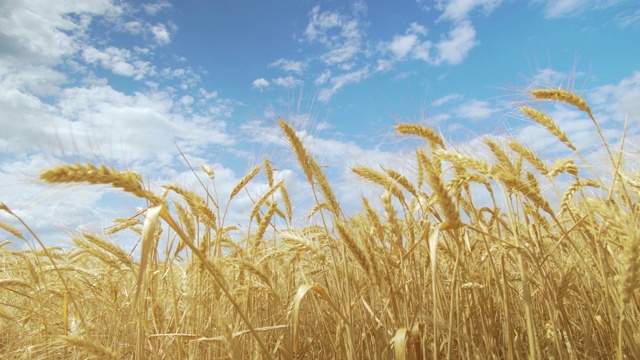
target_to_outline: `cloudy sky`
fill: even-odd
[[[555,0],[279,1],[224,1],[7,0],[0,3],[0,200],[25,219],[50,244],[59,244],[68,230],[105,227],[111,218],[131,216],[143,202],[102,187],[48,187],[36,180],[41,170],[66,162],[92,162],[141,172],[157,191],[162,184],[177,183],[197,191],[198,185],[178,151],[179,147],[194,167],[208,163],[217,174],[216,191],[223,200],[241,177],[266,156],[272,160],[277,176],[285,180],[295,204],[302,208],[310,192],[276,126],[279,116],[293,124],[321,164],[326,166],[341,202],[347,208],[357,209],[359,184],[349,174],[349,166],[360,164],[375,166],[392,164],[396,169],[409,172],[414,145],[391,134],[391,126],[403,121],[416,122],[437,128],[453,147],[472,150],[479,136],[513,137],[535,149],[550,161],[564,151],[563,145],[516,111],[527,100],[526,89],[545,87],[572,89],[588,100],[612,144],[616,144],[628,116],[630,145],[640,144],[640,7],[636,0]],[[591,122],[581,113],[565,106],[542,104],[585,154],[598,154],[597,138]],[[261,175],[236,201],[228,218],[230,223],[241,223],[252,202],[248,196],[265,190],[266,182]],[[17,226],[3,213],[1,219]]]

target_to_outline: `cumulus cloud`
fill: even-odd
[[[454,94],[450,94],[440,98],[433,101],[432,104],[434,107],[438,107],[450,102],[453,101],[459,100],[463,98],[463,95],[455,93]]]
[[[543,9],[544,15],[548,18],[557,18],[577,16],[587,11],[599,10],[615,6],[621,2],[620,0],[536,0],[535,3],[543,4]]]
[[[82,47],[82,43],[75,35],[84,33],[90,25],[90,21],[75,21],[67,15],[76,14],[81,19],[89,19],[93,16],[106,16],[118,13],[122,11],[120,7],[107,0],[100,0],[88,2],[63,2],[55,1],[35,2],[17,1],[0,3],[0,63],[13,59],[19,61],[54,63],[59,61],[61,57],[73,54]]]
[[[162,45],[166,45],[170,43],[171,41],[170,33],[169,32],[164,24],[159,23],[154,26],[151,27],[151,31],[157,44]]]
[[[331,78],[331,87],[322,89],[317,97],[321,101],[327,101],[340,89],[346,85],[352,83],[358,83],[369,76],[370,76],[370,71],[368,65],[358,70],[351,72],[339,75]]]
[[[489,102],[472,99],[460,105],[455,108],[455,113],[458,117],[474,120],[481,120],[489,118],[496,113],[496,109],[493,108]],[[458,98],[455,96],[451,96],[450,99]]]
[[[297,79],[291,76],[286,76],[288,77],[280,77],[273,79],[272,78],[272,83],[279,86],[290,89],[299,86],[303,84],[302,80]]]
[[[616,15],[616,20],[621,28],[626,28],[634,25],[640,25],[640,9],[636,9],[635,11],[630,11],[626,10]]]
[[[314,84],[319,85],[321,85],[327,82],[329,79],[331,75],[331,71],[330,70],[326,70],[318,76],[314,81]]]
[[[407,33],[425,36],[428,33],[427,28],[415,22],[412,22],[407,30]]]
[[[271,84],[267,80],[263,78],[259,78],[259,79],[254,80],[252,84],[252,88],[256,89],[260,89],[268,87]]]
[[[434,45],[438,52],[435,62],[437,64],[447,63],[451,65],[456,65],[461,64],[472,48],[476,46],[478,42],[475,37],[476,35],[476,31],[469,21],[463,21],[456,25],[449,33],[449,35]]]
[[[418,41],[418,37],[414,34],[410,34],[402,36],[394,36],[393,41],[389,44],[389,48],[394,54],[398,58],[404,58],[414,47]]]
[[[269,67],[273,67],[282,69],[283,71],[296,73],[300,76],[306,67],[306,63],[301,61],[297,61],[289,60],[281,58],[270,64],[269,63]]]
[[[22,184],[20,190],[2,200],[14,208],[22,200],[18,194],[33,193],[19,176],[36,179],[38,172],[61,161],[83,161],[87,159],[120,167],[126,165],[149,175],[173,173],[171,168],[180,161],[174,149],[176,145],[188,153],[201,154],[212,145],[227,147],[233,145],[235,140],[226,130],[226,120],[232,115],[234,102],[217,97],[217,92],[202,89],[198,75],[188,67],[176,69],[168,67],[158,72],[152,62],[156,55],[150,49],[155,44],[168,44],[171,40],[169,29],[163,24],[151,25],[136,11],[128,11],[132,5],[106,0],[86,1],[43,1],[35,2],[15,0],[9,3],[0,1],[0,111],[3,115],[0,119],[0,177],[2,183]],[[51,213],[65,220],[72,229],[88,218],[107,214],[96,202],[101,196],[82,196],[83,201],[73,200],[73,206],[57,208],[53,204],[46,207],[46,214],[34,210],[39,216],[25,216],[49,224],[55,223]],[[152,43],[138,46],[116,45],[95,27],[99,18],[101,25],[136,36],[145,35],[139,39]],[[126,90],[118,89],[119,80],[113,74],[146,82],[128,83]],[[157,10],[142,7],[149,14]]]
[[[318,43],[323,45],[327,51],[320,57],[327,65],[338,65],[351,60],[358,54],[361,49],[362,43],[362,26],[357,18],[348,16],[335,11],[320,11],[320,6],[315,6],[310,13],[310,19],[305,31],[305,38],[310,43]],[[357,7],[357,9],[362,9],[362,7]]]
[[[438,20],[444,19],[454,21],[456,22],[464,20],[468,18],[470,13],[476,8],[481,7],[485,14],[489,14],[497,7],[501,4],[503,0],[440,0],[437,4],[437,9],[443,10],[443,13]]]
[[[129,50],[115,47],[108,47],[103,50],[99,50],[93,47],[87,47],[82,52],[82,56],[85,61],[90,64],[98,63],[103,67],[111,71],[115,74],[135,78],[137,81],[143,78],[148,74],[155,74],[155,68],[149,62],[140,60]]]
[[[147,14],[154,16],[164,9],[172,7],[172,6],[169,2],[165,1],[159,1],[161,2],[143,4],[142,7]]]

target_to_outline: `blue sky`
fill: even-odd
[[[542,86],[575,90],[589,101],[612,144],[618,143],[623,123],[628,115],[630,148],[640,143],[640,7],[635,0],[566,0],[312,1],[41,1],[9,0],[0,5],[0,199],[54,244],[62,240],[65,230],[105,227],[111,217],[132,215],[141,202],[111,190],[92,187],[47,187],[37,182],[38,172],[64,162],[89,161],[139,171],[159,190],[159,185],[175,182],[196,190],[197,184],[177,150],[178,145],[193,165],[208,164],[216,170],[218,193],[223,199],[247,170],[269,156],[301,209],[309,199],[309,188],[300,175],[276,124],[279,116],[293,124],[320,163],[326,166],[343,206],[356,210],[360,191],[370,191],[353,180],[349,165],[390,166],[411,175],[411,158],[416,142],[403,141],[391,134],[392,126],[402,121],[417,122],[439,129],[452,146],[469,152],[478,150],[479,137],[489,134],[497,139],[515,138],[543,154],[548,161],[567,153],[560,143],[517,111],[518,106],[528,101],[525,90]],[[590,121],[582,114],[565,106],[542,104],[580,149],[597,161],[602,151]],[[242,223],[251,204],[250,197],[267,189],[262,176],[234,204],[228,221]]]

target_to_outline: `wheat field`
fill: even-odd
[[[534,100],[559,102],[578,109],[591,119],[606,151],[610,169],[594,169],[552,118],[532,107],[522,106],[520,111],[556,137],[573,155],[550,164],[516,140],[501,144],[488,137],[483,142],[491,162],[454,150],[433,129],[417,124],[398,124],[395,131],[423,142],[415,151],[414,172],[405,174],[390,168],[352,167],[353,174],[379,191],[377,197],[362,199],[360,212],[346,216],[324,172],[307,150],[291,125],[281,119],[279,124],[316,200],[310,214],[294,214],[293,198],[283,181],[276,181],[268,158],[235,185],[228,200],[217,198],[214,192],[200,193],[175,185],[166,185],[159,194],[145,188],[141,174],[90,164],[62,165],[40,173],[45,183],[107,184],[146,201],[146,210],[139,214],[124,214],[103,232],[73,234],[71,250],[44,246],[37,234],[3,202],[0,208],[16,221],[2,223],[0,298],[0,355],[5,359],[609,359],[640,359],[639,289],[640,285],[640,174],[625,171],[625,150],[607,145],[588,104],[579,96],[566,90],[531,91]],[[253,205],[242,240],[234,238],[236,227],[225,224],[225,217],[238,194],[258,176],[264,176],[270,187]],[[139,239],[140,255],[135,258],[108,237],[116,233]],[[36,243],[30,250],[9,250],[10,242]],[[203,164],[206,182],[215,184],[215,171]],[[313,218],[305,226],[293,226],[294,217]]]

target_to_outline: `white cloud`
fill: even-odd
[[[544,10],[545,16],[549,18],[554,18],[561,17],[566,15],[570,15],[576,11],[579,10],[585,6],[587,6],[588,0],[551,0],[545,1]]]
[[[462,99],[463,95],[455,93],[454,94],[450,94],[435,100],[432,102],[432,106],[437,107],[449,102]]]
[[[161,1],[157,3],[151,3],[143,4],[142,7],[147,14],[154,16],[165,8],[169,8],[173,6],[172,5],[166,1]]]
[[[425,41],[418,44],[412,49],[411,57],[415,59],[424,61],[430,64],[434,62],[431,55],[432,43],[431,41]]]
[[[186,95],[181,98],[180,98],[179,102],[184,105],[187,106],[189,106],[193,104],[194,103],[194,99],[193,97],[189,95]]]
[[[319,43],[325,46],[328,51],[320,57],[327,65],[337,65],[352,60],[360,50],[362,45],[362,35],[361,24],[356,18],[352,18],[334,11],[328,11],[320,12],[320,6],[315,6],[310,13],[310,20],[305,31],[305,36],[308,42],[313,43]],[[363,11],[364,7],[356,7],[356,12]]]
[[[169,32],[164,24],[159,23],[154,26],[151,27],[151,30],[154,36],[156,42],[160,45],[166,45],[170,43],[171,42],[171,38]]]
[[[455,114],[460,117],[463,118],[475,120],[481,120],[490,118],[496,111],[489,102],[472,99],[460,105],[455,108]],[[449,95],[452,99],[457,97]]]
[[[449,33],[448,37],[439,41],[435,46],[438,52],[436,61],[434,62],[438,65],[443,63],[447,63],[451,65],[458,65],[463,61],[471,49],[479,43],[475,38],[476,33],[474,28],[469,21],[463,21],[456,25]]]
[[[558,87],[562,86],[565,82],[569,80],[569,76],[567,74],[558,71],[551,68],[547,68],[541,69],[535,75],[531,81],[532,86],[539,87]]]
[[[368,66],[352,72],[343,74],[336,76],[331,79],[332,88],[325,88],[321,90],[318,96],[318,100],[323,101],[328,101],[339,89],[348,84],[353,83],[358,83],[370,75],[369,67]]]
[[[407,33],[419,35],[426,36],[428,32],[426,28],[423,26],[413,21],[410,25],[409,29],[407,29]]]
[[[631,123],[637,123],[640,119],[640,71],[636,71],[630,76],[621,80],[618,84],[601,86],[596,88],[588,94],[589,104],[599,111],[611,115],[611,121],[622,122],[628,114]],[[638,127],[634,126],[632,131],[639,132]]]
[[[62,1],[43,1],[35,2],[17,1],[0,3],[0,63],[14,59],[18,64],[23,61],[34,62],[55,63],[62,57],[75,53],[83,44],[76,38],[76,34],[82,34],[90,24],[91,16],[106,16],[120,12],[121,8],[107,0],[99,0],[90,2]],[[66,15],[73,14],[79,15],[74,18]]]
[[[272,63],[267,66],[279,68],[287,72],[292,72],[301,75],[306,67],[306,63],[301,61],[288,60],[281,58]]]
[[[625,0],[534,0],[534,3],[542,3],[544,8],[543,11],[547,18],[557,18],[577,16],[587,11],[600,10],[614,6],[624,1]]]
[[[409,34],[402,36],[394,36],[393,41],[389,44],[389,48],[394,54],[397,58],[401,59],[405,57],[414,47],[418,41],[418,37],[414,34]]]
[[[256,89],[260,89],[268,87],[270,83],[266,79],[262,78],[261,78],[254,80],[252,84],[252,88]]]
[[[628,11],[624,11],[616,15],[616,20],[621,28],[626,28],[631,26],[634,24],[638,25],[639,23],[640,25],[640,9],[636,9],[636,10],[632,12]]]
[[[327,69],[314,80],[314,84],[319,85],[321,85],[327,82],[329,79],[331,75],[331,71]]]
[[[485,14],[490,14],[495,8],[501,4],[503,0],[439,0],[437,6],[437,8],[444,11],[438,20],[443,19],[451,20],[456,22],[464,20],[468,18],[470,13],[477,7],[482,7]]]
[[[130,77],[134,77],[137,81],[143,78],[148,74],[155,74],[155,68],[148,62],[139,60],[129,50],[115,47],[108,47],[102,51],[92,47],[88,47],[83,50],[82,55],[83,59],[88,63],[98,63],[103,67],[110,70],[115,74]]]
[[[281,86],[285,88],[294,88],[298,86],[302,85],[302,81],[291,76],[286,76],[288,77],[281,77],[273,79],[272,78],[272,83],[276,85]]]

